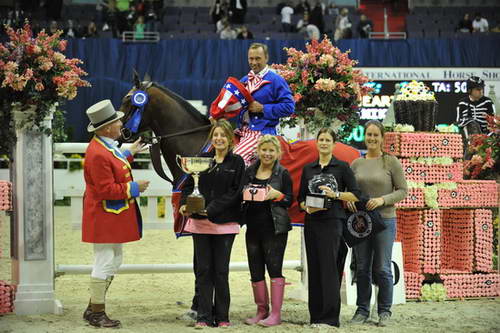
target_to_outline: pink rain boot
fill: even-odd
[[[258,322],[259,325],[268,327],[271,326],[281,325],[281,310],[284,296],[285,278],[272,278],[271,281],[271,301],[272,309],[270,315],[265,319]]]
[[[252,284],[253,293],[254,297],[254,301],[257,306],[257,312],[255,317],[246,319],[245,323],[249,325],[255,325],[260,321],[268,316],[269,312],[269,298],[267,286],[266,282],[267,281],[264,280],[253,283]]]

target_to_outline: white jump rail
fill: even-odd
[[[137,274],[160,273],[193,273],[193,264],[124,264],[120,266],[118,273],[123,274]],[[58,264],[56,267],[56,276],[69,275],[87,275],[91,273],[93,265],[68,265]],[[291,260],[289,261],[284,261],[283,266],[283,270],[294,270],[301,271],[301,260]],[[249,271],[248,264],[247,262],[231,262],[229,267],[231,271]]]

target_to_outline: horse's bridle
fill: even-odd
[[[211,127],[211,123],[203,126],[197,127],[191,129],[169,134],[157,136],[143,140],[144,143],[152,144],[156,144],[160,143],[162,139],[169,139],[178,136],[186,135],[207,129]],[[145,94],[149,88],[153,86],[153,82],[143,82],[144,87],[143,87]],[[130,139],[136,132],[131,131],[126,138],[122,131],[122,137],[126,140]],[[131,90],[123,99],[131,98],[135,91]],[[147,101],[144,107],[144,109],[147,105]],[[126,130],[131,130],[125,127],[124,127]],[[136,111],[134,110],[132,113]]]
[[[210,124],[202,126],[170,134],[155,136],[151,138],[143,138],[141,141],[147,144],[151,144],[149,148],[151,161],[156,172],[160,177],[169,182],[175,187],[175,182],[167,176],[162,166],[161,161],[162,152],[161,149],[161,141],[175,137],[190,134],[210,128],[213,125]],[[125,126],[122,129],[122,137],[126,140],[130,139],[133,135],[138,133]],[[142,82],[143,90],[147,97],[147,89],[153,86],[153,82]],[[132,97],[136,90],[132,90],[124,97],[124,101],[128,98],[132,98]],[[146,98],[146,103],[141,106],[145,109],[149,100],[149,98]],[[132,116],[136,112],[139,107],[132,103],[137,108],[131,112]]]

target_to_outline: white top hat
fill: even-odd
[[[116,110],[110,100],[103,100],[93,105],[87,109],[86,113],[90,120],[87,130],[90,132],[92,132],[123,117],[124,113]]]

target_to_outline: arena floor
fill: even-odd
[[[153,332],[193,332],[193,324],[175,318],[188,309],[192,295],[194,276],[189,273],[177,274],[132,274],[117,276],[108,294],[107,311],[111,317],[122,321],[122,332],[148,333]],[[348,321],[356,308],[352,306],[343,306],[341,313],[341,328],[337,331],[348,332],[466,332],[500,332],[500,299],[483,299],[479,300],[450,301],[439,303],[410,302],[405,305],[394,306],[392,324],[386,328],[378,328],[373,323],[360,326],[350,326]],[[80,317],[88,301],[88,277],[81,275],[57,277],[56,282],[56,293],[64,308],[64,315],[21,316],[9,315],[0,316],[0,333],[85,332],[95,332],[94,328],[87,325]],[[147,230],[142,241],[129,244],[125,248],[125,263],[189,263],[192,257],[192,245],[190,237],[176,240],[172,231],[158,230]],[[65,207],[55,207],[56,251],[56,264],[91,264],[91,246],[80,242],[80,231],[72,229],[65,216],[69,216],[69,209]],[[230,281],[232,301],[230,315],[233,326],[229,330],[252,332],[261,331],[261,327],[250,327],[243,324],[243,320],[254,313],[254,308],[248,272],[235,272],[230,274]],[[308,327],[307,303],[286,298],[284,305],[282,326],[264,329],[267,332],[314,332],[319,330]],[[8,258],[8,241],[9,229],[4,214],[0,211],[0,244],[3,253],[0,262],[0,279],[6,280],[10,279],[10,262]],[[285,260],[300,260],[300,229],[294,229],[290,235]],[[246,261],[243,236],[236,237],[232,258],[233,261]],[[301,273],[287,270],[284,274],[292,285],[288,287],[289,291],[297,290]]]

